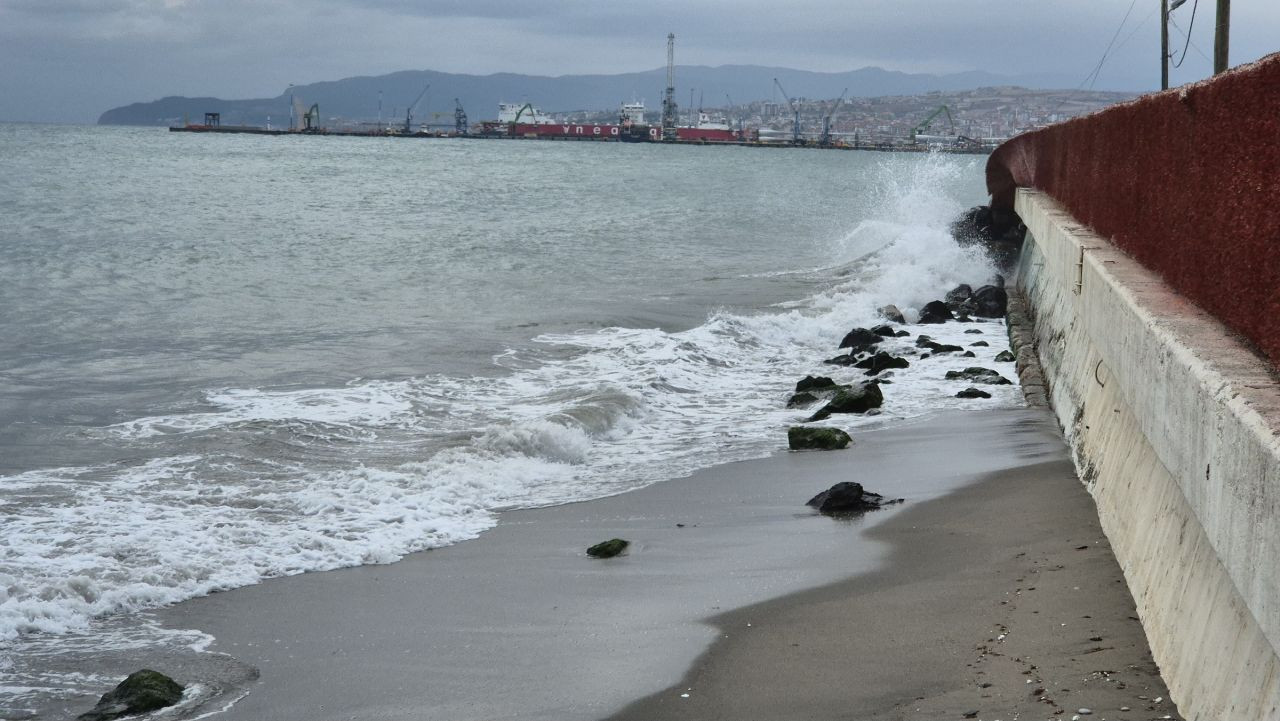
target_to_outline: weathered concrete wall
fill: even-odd
[[[1049,388],[1050,401],[1064,429],[1081,474],[1097,502],[1102,523],[1127,577],[1156,659],[1182,713],[1190,719],[1280,719],[1280,441],[1280,387],[1272,368],[1217,320],[1190,303],[1152,272],[1082,225],[1057,202],[1038,191],[1018,189],[1015,208],[1029,229],[1017,278],[1034,318],[1035,344]]]
[[[1090,226],[1246,338],[1280,367],[1280,173],[1280,53],[1203,82],[1159,93],[1014,138],[993,152],[986,171],[994,206],[1011,206],[1016,186],[1041,189],[1062,203],[1081,222]]]

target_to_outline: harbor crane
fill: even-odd
[[[455,125],[455,134],[459,136],[467,135],[468,131],[468,121],[467,116],[458,98],[455,98],[455,109],[454,113]]]
[[[661,120],[662,134],[663,140],[675,140],[677,136],[677,106],[674,96],[674,33],[669,33],[667,47],[667,63],[666,84],[662,104],[662,115]]]
[[[407,107],[405,122],[403,128],[403,134],[407,135],[411,133],[411,127],[413,112],[415,107],[419,103],[430,87],[430,83],[428,83],[413,102]]]
[[[830,131],[832,118],[834,114],[844,101],[848,90],[846,87],[841,95],[822,120],[822,130],[819,145],[826,147],[831,145],[831,133]]]
[[[913,128],[911,132],[911,140],[914,144],[917,135],[923,133],[929,129],[933,121],[941,114],[945,114],[952,134],[955,135],[955,125],[953,117],[947,105],[943,104],[929,114],[924,121]]]
[[[793,114],[793,124],[792,145],[802,145],[803,143],[800,136],[799,109],[795,103],[787,93],[775,76],[774,83],[778,89],[786,100]]]
[[[319,111],[318,104],[313,104],[306,112],[303,116],[303,132],[319,132],[321,129],[319,125]]]

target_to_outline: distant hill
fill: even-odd
[[[496,118],[498,102],[530,102],[547,112],[598,111],[612,109],[631,98],[644,99],[651,110],[658,111],[665,75],[664,67],[642,72],[608,75],[535,76],[504,73],[480,76],[429,71],[403,71],[375,77],[354,77],[293,87],[293,93],[306,107],[318,102],[322,119],[371,120],[378,117],[378,93],[382,92],[384,118],[403,117],[406,106],[430,83],[430,90],[415,112],[415,123],[428,120],[434,111],[449,114],[439,122],[451,122],[454,98],[459,98],[472,121]],[[828,99],[838,97],[845,88],[855,97],[907,95],[1001,85],[1016,85],[1033,88],[1059,88],[1074,84],[1055,76],[1006,76],[976,71],[945,75],[913,74],[868,67],[838,74],[744,65],[676,67],[677,102],[683,107],[689,102],[689,87],[702,94],[705,107],[724,107],[726,94],[739,104],[774,97],[773,78],[778,78],[792,98]],[[224,124],[264,125],[269,115],[274,125],[286,124],[289,114],[289,90],[274,98],[229,100],[207,97],[171,97],[114,108],[100,115],[99,125],[169,125],[188,117],[197,123],[205,112],[220,112]]]

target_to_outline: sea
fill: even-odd
[[[410,553],[469,541],[495,525],[501,511],[574,502],[622,493],[710,466],[783,452],[787,427],[806,415],[785,405],[797,379],[813,373],[850,378],[850,369],[824,365],[850,327],[880,323],[876,308],[895,303],[908,317],[958,283],[982,285],[996,272],[979,249],[957,247],[947,227],[966,208],[984,202],[984,156],[612,143],[230,135],[170,133],[164,129],[0,124],[0,718],[42,718],[57,701],[107,689],[120,677],[99,659],[117,653],[203,652],[214,639],[153,624],[146,611],[273,577],[395,561]],[[955,385],[919,365],[895,371],[882,414],[826,420],[843,428],[901,423],[947,409],[1021,406],[1016,386],[992,387],[994,399],[955,399]],[[997,342],[947,366],[986,365],[1012,376],[1012,364],[994,364]],[[938,340],[972,340],[958,323],[931,332]]]

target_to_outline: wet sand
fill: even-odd
[[[1074,477],[1057,429],[1042,410],[948,413],[912,425],[855,434],[855,447],[839,452],[781,453],[766,459],[726,465],[604,500],[503,514],[498,526],[474,541],[408,557],[399,563],[284,578],[184,603],[159,614],[168,626],[202,629],[218,638],[213,649],[259,668],[261,676],[246,696],[218,719],[598,719],[622,712],[618,718],[938,718],[978,709],[979,717],[1050,716],[1055,709],[1091,705],[1101,717],[1145,718],[1100,713],[1106,704],[1142,709],[1136,695],[1167,696],[1153,672],[1140,627],[1084,490]],[[814,493],[845,479],[908,503],[847,522],[819,516],[802,504]],[[586,558],[585,547],[616,535],[633,541],[628,555],[603,561]],[[1027,700],[1041,684],[1053,703]],[[1110,671],[1112,680],[1088,680],[1093,671]]]

